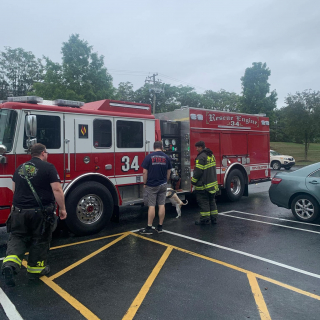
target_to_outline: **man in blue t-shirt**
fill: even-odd
[[[167,187],[167,182],[170,177],[172,166],[170,158],[162,151],[163,146],[161,141],[156,141],[154,144],[154,152],[146,156],[142,164],[143,170],[144,192],[144,199],[145,205],[149,206],[148,213],[148,224],[146,228],[140,230],[139,233],[148,235],[153,234],[152,224],[155,216],[155,207],[158,203],[159,211],[159,223],[156,231],[160,233],[162,232],[162,227],[165,215],[165,206]]]

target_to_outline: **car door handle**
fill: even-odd
[[[319,184],[319,182],[315,180],[311,181],[309,181],[309,183],[314,184]]]
[[[107,164],[106,166],[105,164],[105,170],[111,170],[112,169],[112,165],[111,164]]]

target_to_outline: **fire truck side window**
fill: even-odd
[[[112,144],[112,132],[111,121],[109,120],[101,120],[95,119],[93,123],[93,143],[95,148],[110,148]]]
[[[37,121],[37,142],[45,145],[47,149],[59,149],[61,146],[61,128],[60,117],[56,116],[40,115],[36,115]],[[25,149],[27,148],[26,143],[27,138],[24,132],[24,139],[23,146]]]
[[[143,124],[142,122],[132,121],[128,121],[118,120],[117,123],[117,148],[142,148],[143,146]]]

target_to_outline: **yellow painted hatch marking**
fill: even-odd
[[[152,242],[166,246],[171,246],[172,248],[182,252],[184,252],[197,257],[219,264],[238,271],[247,274],[249,273],[253,275],[257,278],[259,278],[290,290],[301,294],[315,299],[320,301],[320,296],[314,294],[300,289],[286,284],[276,280],[261,275],[256,273],[254,273],[248,270],[240,268],[236,266],[226,263],[222,261],[218,260],[205,256],[196,253],[182,248],[170,245],[166,243],[162,242],[149,238],[130,232],[130,234],[134,235],[134,236],[142,238]]]
[[[252,273],[248,273],[247,275],[255,301],[260,315],[261,320],[271,320],[270,313],[269,315],[268,309],[265,302],[258,283],[256,278]]]
[[[87,308],[58,285],[56,284],[47,277],[43,276],[39,278],[41,280],[54,291],[59,295],[66,301],[74,308],[80,312],[86,319],[91,320],[99,320],[99,318]],[[25,260],[22,262],[23,266],[27,268],[27,263]]]
[[[133,319],[137,311],[141,305],[147,294],[154,281],[173,249],[173,247],[172,246],[168,246],[166,250],[149,276],[145,283],[136,297],[129,308],[122,320],[129,320]]]
[[[50,277],[48,278],[51,280],[53,280],[57,278],[74,268],[93,257],[94,256],[103,251],[124,238],[130,234],[128,233],[126,233],[104,246],[97,250],[80,260],[74,263],[68,267],[64,269]]]

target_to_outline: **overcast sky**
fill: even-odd
[[[175,85],[192,85],[199,94],[209,89],[217,91],[221,89],[241,94],[241,80],[246,68],[251,66],[253,62],[266,62],[271,71],[269,81],[272,90],[276,90],[278,94],[278,107],[284,106],[284,99],[288,94],[307,89],[320,90],[320,74],[319,70],[320,52],[319,32],[320,28],[320,1],[316,0],[165,0],[158,1],[146,0],[120,0],[116,1],[104,0],[36,0],[0,0],[1,17],[0,52],[7,46],[14,48],[20,47],[34,53],[36,57],[49,56],[54,62],[61,62],[61,43],[68,41],[70,35],[77,33],[92,46],[95,52],[105,56],[105,65],[113,78],[113,84],[117,87],[120,82],[131,81],[136,89],[143,86],[146,77],[157,72],[161,81]]]

